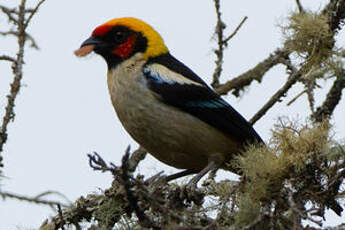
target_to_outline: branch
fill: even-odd
[[[12,57],[6,55],[2,55],[1,57],[0,55],[0,60],[8,61],[14,63],[16,63],[16,60]]]
[[[305,12],[303,7],[301,3],[300,4],[300,0],[296,0],[296,2],[298,9],[300,13],[304,13]]]
[[[249,17],[245,16],[240,23],[235,29],[231,35],[230,35],[225,39],[224,39],[223,43],[224,41],[226,47],[228,45],[228,41],[232,39],[237,33],[244,23],[248,18]]]
[[[36,42],[33,37],[29,34],[25,32],[25,39],[30,41],[31,42],[30,46],[33,48],[37,49],[38,50],[39,48]],[[14,31],[8,31],[4,32],[0,31],[0,35],[6,36],[8,35],[12,35],[18,38],[20,36],[18,32]]]
[[[218,48],[213,52],[215,53],[217,58],[215,62],[216,66],[215,70],[213,74],[213,80],[211,84],[212,87],[216,88],[219,84],[219,79],[222,71],[223,59],[224,44],[223,39],[224,35],[223,34],[224,30],[226,27],[225,23],[223,22],[221,18],[220,5],[219,0],[214,0],[215,7],[216,11],[217,21],[215,32],[217,39]]]
[[[345,87],[345,70],[343,70],[341,74],[337,76],[337,77],[327,95],[325,100],[321,106],[317,108],[316,112],[314,113],[313,118],[316,122],[320,122],[324,119],[329,117],[332,115],[335,108],[337,106],[341,99],[342,93],[342,91]]]
[[[16,19],[13,15],[13,14],[17,14],[19,13],[15,10],[17,9],[11,9],[7,7],[3,6],[0,6],[0,8],[4,14],[6,14],[10,23],[11,21],[13,24],[17,24],[18,20],[19,19]]]
[[[137,167],[140,162],[141,161],[146,157],[147,153],[147,152],[144,148],[140,146],[137,150],[132,153],[130,158],[128,162],[128,170],[129,172],[133,172],[135,171]]]
[[[290,53],[284,50],[277,49],[274,53],[251,69],[237,77],[221,85],[220,85],[216,88],[216,92],[220,95],[225,95],[231,91],[232,91],[233,96],[234,94],[237,98],[240,94],[240,90],[244,90],[245,87],[250,85],[254,80],[261,82],[266,72],[276,65],[279,64],[283,63],[283,61],[281,61],[287,57]]]
[[[7,192],[0,192],[0,196],[4,199],[8,198],[15,199],[20,201],[24,201],[31,202],[36,204],[40,204],[47,205],[53,207],[57,205],[64,206],[62,207],[67,207],[67,205],[60,203],[62,202],[50,201],[41,199],[39,198],[43,196],[41,195],[40,195],[33,197],[29,197],[21,195],[11,193]]]
[[[25,23],[24,28],[25,29],[27,28],[30,22],[33,17],[37,12],[39,8],[45,1],[46,0],[40,0],[36,6],[34,7],[36,8],[30,9],[30,14],[28,18]]]
[[[296,68],[289,77],[287,81],[282,88],[278,90],[262,108],[250,119],[249,123],[253,124],[252,125],[262,117],[276,102],[280,101],[281,97],[283,97],[291,87],[291,86],[295,84],[300,77],[301,75],[301,70],[297,71]]]
[[[146,215],[144,210],[139,206],[139,202],[138,198],[134,193],[132,190],[132,186],[130,182],[130,177],[128,174],[128,163],[130,151],[130,147],[128,145],[128,147],[125,154],[122,159],[122,167],[121,165],[122,172],[120,176],[121,176],[121,182],[125,188],[126,194],[127,199],[130,205],[134,210],[136,215],[137,216],[141,226],[147,228],[156,230],[160,230],[161,228],[150,218]]]
[[[33,10],[26,9],[26,0],[21,0],[18,9],[10,9],[1,5],[0,8],[9,18],[16,26],[16,30],[12,31],[4,32],[0,32],[0,35],[13,35],[17,37],[18,51],[15,59],[7,56],[1,56],[0,60],[4,60],[8,61],[13,62],[12,69],[14,77],[13,81],[10,85],[10,92],[7,96],[7,104],[5,107],[5,112],[2,121],[0,129],[0,154],[3,150],[3,147],[6,142],[8,137],[7,130],[8,124],[14,119],[15,115],[14,111],[15,101],[20,90],[21,86],[21,82],[23,75],[24,51],[25,44],[27,40],[31,41],[31,46],[35,48],[39,48],[34,40],[26,31],[28,25],[33,16],[35,15],[38,9],[45,0],[40,1]],[[25,19],[25,13],[30,13],[28,20]],[[17,20],[13,15],[13,14],[17,16]]]
[[[342,25],[344,25],[345,13],[345,0],[330,0],[330,1],[328,4],[322,11],[323,14],[327,14],[328,16],[328,21],[330,28],[333,32],[336,32],[340,30]]]

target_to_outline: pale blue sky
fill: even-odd
[[[9,139],[5,147],[4,158],[6,178],[1,180],[1,189],[33,196],[47,190],[56,190],[63,193],[71,200],[109,186],[111,182],[111,176],[92,171],[88,165],[86,154],[96,150],[107,160],[118,164],[127,145],[131,144],[133,149],[137,146],[121,126],[112,108],[106,86],[106,64],[100,57],[95,55],[82,59],[77,58],[72,54],[89,35],[96,26],[116,17],[131,16],[139,18],[149,23],[160,32],[172,54],[191,68],[209,83],[213,72],[215,58],[212,52],[215,42],[211,39],[216,21],[213,0],[188,0],[160,1],[154,0],[100,1],[59,1],[47,0],[33,20],[29,29],[40,47],[40,51],[26,49],[23,86],[16,103],[15,111],[17,115],[14,123],[9,126]],[[226,54],[222,82],[244,72],[265,58],[283,42],[279,26],[290,11],[296,9],[295,0],[237,1],[222,0],[222,9],[224,20],[228,26],[227,34],[232,32],[245,15],[249,18],[235,37],[231,40]],[[225,98],[242,114],[248,119],[280,88],[286,79],[285,69],[279,65],[269,72],[260,86],[256,82],[241,100],[230,95]],[[55,214],[48,208],[10,200],[0,200],[0,229],[16,229],[16,226],[37,228],[46,217]],[[299,86],[289,93],[283,103],[278,104],[262,119],[255,124],[255,128],[265,141],[270,135],[270,130],[278,116],[287,115],[304,119],[308,112],[305,97],[287,108],[285,104],[303,89]],[[12,76],[7,63],[0,63],[0,107],[2,116],[5,99]],[[139,167],[140,172],[148,176],[162,170],[168,173],[174,172],[173,168],[168,167],[149,156]],[[343,99],[335,113],[335,129],[338,139],[344,138],[345,134],[345,103]],[[14,40],[0,38],[1,49],[0,53],[14,54],[17,49]],[[311,6],[313,10],[321,8],[326,1],[301,0],[305,7]],[[337,224],[341,219],[328,212],[332,217],[327,224]],[[318,94],[318,104],[325,97],[325,90]],[[0,17],[0,29],[7,25],[4,17]],[[225,178],[231,174],[225,172],[220,175]],[[10,1],[14,5],[19,1]],[[320,83],[326,87],[331,85]]]

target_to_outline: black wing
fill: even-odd
[[[198,118],[230,136],[235,138],[242,142],[263,142],[261,138],[247,121],[231,106],[218,95],[200,78],[192,71],[182,63],[169,54],[166,54],[161,56],[153,58],[143,67],[143,72],[148,82],[149,88],[160,96],[163,102],[169,105],[174,106]]]

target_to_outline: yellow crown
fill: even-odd
[[[154,57],[159,55],[164,54],[169,52],[167,47],[166,47],[162,38],[158,32],[154,30],[151,26],[141,20],[131,17],[125,17],[121,18],[116,18],[109,21],[98,27],[107,26],[105,27],[112,26],[110,27],[119,26],[124,26],[136,32],[140,32],[147,40],[147,48],[144,54],[144,58],[146,59],[150,57]]]

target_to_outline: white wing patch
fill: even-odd
[[[168,68],[163,65],[159,64],[151,64],[146,66],[143,70],[145,74],[148,74],[157,81],[161,83],[174,84],[178,83],[179,84],[184,85],[182,84],[196,85],[204,87],[203,85],[199,83],[189,79],[178,73],[174,72]]]

